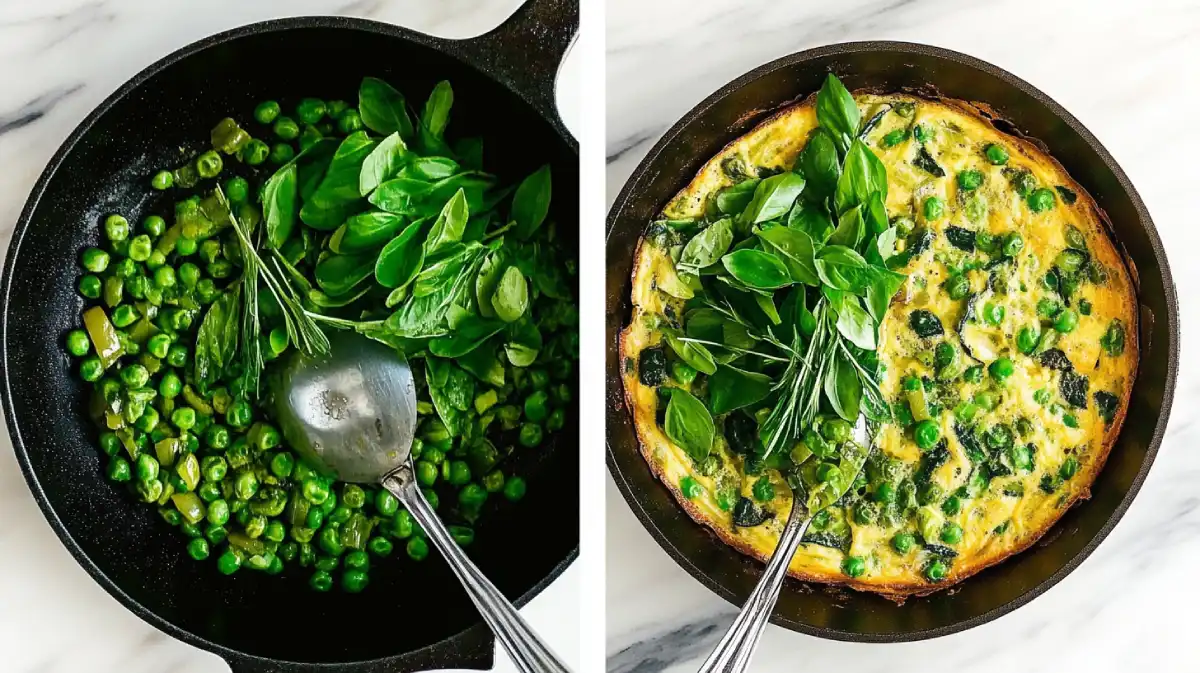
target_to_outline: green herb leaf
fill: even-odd
[[[470,419],[467,412],[474,397],[475,383],[469,374],[450,360],[433,357],[426,357],[426,379],[431,399],[439,417],[451,435],[457,436],[463,434]]]
[[[867,203],[867,207],[863,216],[871,233],[880,234],[891,229],[886,210],[885,201],[885,195],[880,192],[876,191],[871,193]]]
[[[516,232],[518,237],[525,240],[529,239],[543,223],[548,214],[551,197],[551,170],[549,165],[544,165],[524,180],[517,189],[513,198],[511,213],[511,219],[517,223]]]
[[[813,203],[823,203],[833,195],[840,178],[842,168],[837,146],[829,132],[822,128],[816,128],[801,153],[797,164],[806,181],[804,195],[806,201]]]
[[[816,270],[815,257],[815,247],[811,238],[805,232],[781,226],[776,226],[761,231],[757,234],[785,264],[792,278],[796,282],[816,286],[821,282]]]
[[[887,184],[886,168],[874,153],[860,140],[855,140],[846,155],[841,176],[838,181],[834,196],[837,213],[843,213],[856,206],[868,203],[872,193],[879,192],[886,202]]]
[[[678,266],[683,270],[690,273],[697,273],[701,269],[716,263],[726,252],[732,243],[734,235],[731,218],[723,218],[713,223],[691,238],[684,247],[679,258]]]
[[[420,236],[425,221],[418,221],[407,225],[403,231],[386,245],[377,258],[374,271],[377,282],[386,288],[401,288],[407,286],[420,272],[425,256],[423,243]]]
[[[505,271],[501,277],[491,298],[491,304],[497,316],[505,322],[512,323],[521,318],[527,311],[529,304],[528,289],[526,279],[518,268],[510,265]]]
[[[433,339],[429,343],[429,352],[436,356],[447,358],[458,358],[473,351],[504,328],[505,323],[499,321],[470,316],[455,325],[454,332],[446,336]]]
[[[425,243],[426,255],[433,253],[448,244],[460,242],[469,217],[467,201],[464,190],[460,188],[450,200],[446,202],[434,224]]]
[[[663,423],[664,431],[671,441],[685,450],[697,463],[708,457],[712,447],[715,431],[713,420],[709,410],[694,396],[681,388],[666,388],[670,396]]]
[[[369,138],[365,131],[358,131],[347,136],[338,146],[328,168],[315,193],[308,200],[323,208],[330,208],[343,203],[355,201],[360,198],[360,177],[364,162],[377,146],[377,142]]]
[[[748,206],[752,199],[757,186],[761,181],[756,178],[751,178],[742,181],[718,192],[715,203],[719,213],[726,215],[738,215]]]
[[[383,80],[367,76],[361,83],[359,93],[359,113],[365,126],[375,132],[385,136],[397,132],[402,139],[410,139],[413,135],[413,125],[408,113],[403,95]]]
[[[486,317],[495,317],[495,312],[492,306],[491,299],[495,292],[496,288],[508,265],[507,257],[502,249],[489,254],[484,261],[477,275],[475,286],[476,301],[480,314]]]
[[[871,351],[875,350],[877,345],[876,332],[876,323],[870,314],[861,307],[859,299],[849,294],[837,311],[838,316],[836,326],[840,334],[853,344],[865,350]]]
[[[197,332],[194,356],[194,373],[201,390],[206,390],[218,380],[225,367],[231,364],[237,347],[238,317],[241,312],[241,302],[240,285],[231,291],[221,294],[210,306]]]
[[[863,257],[853,250],[843,246],[830,245],[823,248],[817,253],[816,266],[818,274],[823,283],[833,288],[858,294],[864,292],[868,281],[868,264]]]
[[[314,272],[315,280],[325,293],[333,297],[341,296],[351,291],[357,285],[371,276],[376,260],[374,255],[345,255],[331,254],[326,256],[317,263]]]
[[[297,211],[296,205],[297,195],[297,165],[290,163],[273,175],[264,185],[263,200],[264,216],[268,243],[277,249],[289,238],[294,228]]]
[[[437,138],[442,138],[448,122],[450,110],[453,104],[454,98],[452,87],[448,81],[441,81],[434,88],[426,102],[421,117],[421,125]]]
[[[824,380],[824,389],[826,396],[835,412],[842,418],[852,423],[856,422],[859,414],[862,396],[862,388],[858,374],[853,365],[840,350],[832,354],[831,363]]]
[[[733,277],[748,287],[759,289],[774,289],[792,284],[792,278],[788,268],[778,257],[762,251],[753,249],[741,249],[725,255],[721,260],[724,267]]]
[[[505,346],[506,357],[513,366],[520,367],[528,367],[534,363],[543,345],[543,340],[539,330],[532,320],[526,319],[513,324],[510,328],[509,338]]]
[[[360,169],[358,187],[360,196],[366,197],[381,184],[397,175],[404,166],[414,156],[408,151],[404,142],[397,133],[393,133],[382,140],[365,158]]]
[[[456,362],[464,369],[480,380],[500,389],[505,385],[505,368],[497,356],[495,347],[484,346],[476,348],[467,353],[456,358]]]
[[[698,371],[707,374],[713,374],[717,368],[713,355],[701,344],[682,340],[671,334],[666,334],[666,340],[671,348],[684,362]]]
[[[861,119],[861,115],[852,96],[842,83],[833,74],[829,74],[824,84],[818,93],[816,106],[818,123],[829,132],[841,148],[846,149],[844,138],[853,138],[857,136]]]
[[[880,267],[871,267],[870,278],[867,288],[867,307],[876,323],[881,323],[885,315],[892,298],[903,285],[906,280],[906,276]]]
[[[447,157],[433,156],[416,158],[401,170],[401,177],[423,180],[433,183],[449,178],[460,173],[461,169],[457,162]]]
[[[788,228],[806,233],[818,245],[825,243],[835,229],[834,225],[825,207],[819,204],[812,204],[800,201],[792,208],[787,217],[787,224]]]
[[[860,204],[843,213],[839,219],[839,223],[837,228],[830,237],[828,241],[829,245],[838,245],[853,249],[857,248],[865,236],[865,224],[863,220],[863,208]]]
[[[708,395],[712,413],[719,415],[741,408],[749,407],[765,399],[771,393],[772,379],[764,374],[746,371],[727,365],[719,365],[708,381]]]
[[[782,173],[764,179],[757,185],[752,199],[740,216],[740,223],[747,226],[779,218],[787,214],[805,186],[804,178],[794,173]]]
[[[351,254],[365,252],[381,246],[393,238],[404,225],[406,220],[401,216],[379,211],[373,211],[349,217],[335,232],[330,239],[328,245],[333,252],[340,254]]]

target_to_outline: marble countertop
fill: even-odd
[[[466,38],[495,28],[521,4],[521,0],[441,0],[437,2],[385,2],[381,0],[208,0],[203,3],[153,2],[146,0],[0,0],[0,163],[0,250],[6,250],[12,229],[27,196],[49,158],[79,121],[124,81],[169,52],[208,35],[251,22],[292,15],[341,14],[387,21],[443,37]],[[229,668],[217,657],[170,638],[134,616],[98,586],[72,559],[41,515],[16,464],[7,433],[0,430],[0,612],[0,670],[11,673],[223,673]],[[522,612],[568,662],[579,661],[579,564],[575,564]],[[572,55],[566,61],[559,84],[560,109],[569,128],[578,128],[579,65]],[[501,652],[495,671],[516,671]]]
[[[943,0],[845,0],[841,2],[682,0],[609,0],[607,23],[607,191],[610,204],[634,168],[665,130],[707,95],[748,70],[788,53],[828,43],[875,39],[923,42],[966,52],[1013,72],[1055,98],[1094,132],[1128,173],[1150,210],[1173,261],[1184,335],[1195,334],[1200,311],[1192,291],[1200,289],[1200,268],[1189,259],[1200,246],[1193,202],[1195,171],[1182,167],[1200,150],[1200,134],[1177,130],[1200,104],[1193,71],[1200,62],[1200,6],[1193,0],[1144,3],[1094,1],[1084,5],[1070,0],[1002,0],[984,3]],[[1200,557],[1200,453],[1194,453],[1200,430],[1192,414],[1200,398],[1200,366],[1195,348],[1183,349],[1173,417],[1155,465],[1137,500],[1106,542],[1064,581],[1027,606],[974,630],[932,641],[888,646],[828,642],[769,625],[752,669],[757,673],[803,671],[1010,673],[1196,670],[1200,643],[1190,628],[1200,585],[1178,579],[1193,572]],[[735,610],[675,565],[638,523],[611,481],[607,485],[607,651],[609,673],[693,672],[733,618]]]

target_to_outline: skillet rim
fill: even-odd
[[[239,671],[238,665],[305,667],[314,670],[341,671],[379,665],[412,656],[421,657],[413,664],[424,665],[456,664],[453,645],[463,638],[473,639],[459,644],[474,649],[480,637],[495,640],[481,618],[466,629],[417,650],[403,651],[375,659],[316,663],[264,657],[237,650],[178,627],[135,600],[99,569],[76,541],[54,509],[31,464],[15,412],[9,372],[9,304],[16,264],[24,239],[47,188],[78,143],[91,131],[96,122],[121,100],[139,90],[146,81],[173,65],[213,47],[256,35],[311,28],[326,28],[366,32],[415,43],[439,52],[477,71],[480,75],[509,90],[554,131],[573,154],[578,155],[578,142],[566,129],[556,111],[550,115],[514,85],[498,78],[467,56],[470,44],[515,20],[532,3],[525,3],[494,28],[474,38],[456,39],[441,38],[390,23],[355,17],[328,15],[303,15],[255,22],[220,31],[180,47],[140,70],[93,108],[68,135],[44,167],[14,225],[0,277],[0,407],[18,465],[39,509],[64,547],[93,580],[124,607],[150,625],[176,639],[215,654]],[[579,555],[578,539],[574,548],[529,590],[512,600],[517,609],[523,607],[563,574]],[[459,666],[475,655],[469,650],[458,655]]]
[[[700,117],[731,94],[773,72],[822,58],[853,53],[916,55],[949,61],[983,72],[1029,96],[1080,137],[1096,153],[1130,200],[1159,267],[1165,296],[1168,339],[1167,364],[1162,405],[1142,463],[1120,502],[1088,543],[1049,577],[1014,599],[974,617],[941,627],[906,632],[864,633],[814,626],[773,613],[769,621],[790,630],[827,639],[852,642],[881,643],[908,642],[942,637],[988,623],[1025,605],[1057,584],[1086,560],[1113,530],[1139,492],[1159,451],[1170,415],[1178,373],[1180,327],[1177,295],[1165,249],[1151,216],[1134,185],[1106,148],[1080,121],[1048,95],[1007,70],[961,52],[915,42],[876,40],[835,43],[800,51],[767,62],[728,82],[684,114],[666,131],[632,171],[611,206],[606,221],[606,249],[624,217],[624,211],[665,150]],[[676,547],[640,501],[635,485],[627,479],[618,461],[618,453],[628,449],[622,440],[613,436],[613,429],[630,415],[625,403],[618,355],[615,361],[606,361],[606,393],[621,399],[607,403],[606,462],[611,476],[626,502],[642,525],[675,562],[708,589],[737,607],[746,598],[734,592],[693,564],[687,554]],[[628,293],[606,296],[606,310],[612,315],[625,316],[624,306]],[[614,260],[608,259],[607,274],[627,278],[633,263],[614,268]],[[606,324],[606,357],[621,335]],[[739,121],[754,119],[773,110],[752,110]],[[1135,287],[1141,295],[1140,274],[1135,274]],[[728,130],[728,135],[736,137],[745,131]],[[627,289],[624,279],[620,289]]]

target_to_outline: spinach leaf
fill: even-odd
[[[759,289],[773,289],[790,285],[792,280],[788,267],[776,256],[759,250],[747,248],[748,249],[737,250],[722,257],[721,261],[726,270],[736,279],[748,287]]]
[[[448,122],[450,110],[453,104],[454,96],[452,88],[449,82],[443,80],[435,86],[425,104],[420,121],[423,127],[433,136],[437,138],[442,138]]]
[[[391,240],[404,225],[405,219],[401,216],[380,211],[372,211],[350,217],[332,235],[328,244],[329,249],[338,254],[348,254],[361,253],[378,247]]]
[[[446,202],[434,224],[425,243],[425,255],[431,254],[448,244],[460,242],[469,216],[467,201],[464,190],[460,188],[450,200]]]
[[[789,213],[787,219],[788,228],[807,233],[816,244],[823,244],[833,232],[835,227],[826,209],[823,205],[804,202],[797,202]]]
[[[502,330],[505,324],[499,321],[480,318],[473,315],[455,324],[454,333],[441,337],[435,338],[428,343],[429,352],[438,357],[451,358],[458,358],[472,352],[493,336]]]
[[[498,388],[505,386],[505,370],[496,353],[496,347],[484,345],[456,358],[456,362],[464,369],[480,380]]]
[[[806,232],[791,229],[787,227],[777,226],[759,232],[758,237],[763,240],[784,263],[795,282],[816,286],[821,282],[816,270],[814,243]]]
[[[857,136],[861,118],[857,105],[852,96],[842,83],[831,72],[817,95],[816,112],[819,125],[829,131],[840,147],[846,149],[846,139]]]
[[[373,131],[382,135],[397,133],[403,140],[413,137],[413,126],[408,114],[403,95],[384,81],[373,77],[366,77],[361,83],[359,93],[359,112],[364,125]]]
[[[849,341],[860,348],[870,351],[875,350],[877,345],[876,330],[876,322],[869,313],[861,307],[859,298],[849,295],[838,309],[836,326],[838,331]]]
[[[711,450],[715,432],[712,416],[702,402],[690,393],[680,388],[664,388],[670,396],[663,423],[664,431],[671,441],[685,450],[697,463],[707,458]]]
[[[929,152],[924,145],[921,145],[915,158],[912,163],[919,168],[936,177],[944,177],[946,173]]]
[[[713,223],[691,238],[682,250],[678,264],[681,270],[695,274],[701,269],[716,263],[725,253],[732,243],[734,235],[731,218],[723,218]]]
[[[360,196],[366,197],[381,184],[395,176],[412,157],[404,142],[397,133],[393,133],[382,140],[365,158],[360,169],[358,187]]]
[[[828,240],[829,245],[838,245],[853,249],[857,248],[865,236],[865,224],[863,218],[863,206],[857,205],[840,216],[838,226]]]
[[[462,435],[470,421],[468,410],[474,397],[475,383],[469,374],[450,360],[430,356],[426,358],[426,377],[431,399],[439,417],[451,435]]]
[[[317,264],[314,270],[314,276],[317,283],[325,293],[333,297],[337,297],[348,293],[357,285],[371,276],[376,259],[373,254],[346,255],[330,254],[323,257]]]
[[[751,406],[765,399],[771,391],[772,381],[767,375],[738,369],[728,365],[719,365],[708,381],[708,395],[712,413],[719,415],[740,408]]]
[[[502,275],[491,298],[491,304],[497,316],[505,322],[510,323],[515,322],[525,314],[529,306],[528,286],[525,277],[516,266],[509,266]]]
[[[485,317],[495,317],[495,312],[491,300],[500,281],[508,265],[507,257],[502,249],[488,255],[479,270],[475,284],[475,297],[479,312]]]
[[[757,185],[752,199],[740,216],[740,222],[744,225],[756,224],[781,217],[787,213],[806,185],[804,178],[794,173],[782,173],[764,179]]]
[[[726,215],[738,215],[748,206],[760,181],[756,178],[751,178],[740,182],[720,191],[716,198],[716,207],[719,213]]]
[[[829,132],[822,128],[818,128],[812,133],[799,158],[798,165],[806,180],[806,187],[804,192],[805,200],[814,203],[824,202],[833,195],[840,178],[842,169],[837,146]]]
[[[863,257],[853,250],[843,246],[829,245],[817,252],[816,269],[823,283],[833,288],[858,294],[864,291],[869,279],[867,270],[869,266]]]
[[[539,330],[532,320],[527,318],[514,324],[510,329],[508,341],[505,345],[506,356],[510,363],[517,367],[528,367],[534,363],[543,345],[543,340]]]
[[[852,423],[856,422],[860,409],[862,394],[862,386],[854,366],[839,349],[831,356],[831,362],[823,383],[825,394],[835,412],[842,418]]]
[[[713,374],[716,370],[716,364],[712,354],[701,344],[682,340],[671,334],[667,334],[666,339],[670,347],[684,362],[698,371],[707,374]]]
[[[267,240],[272,247],[279,248],[290,236],[294,228],[297,211],[296,205],[297,197],[297,165],[290,163],[273,175],[265,184],[263,194],[263,208],[266,225]]]
[[[887,183],[886,168],[874,153],[860,140],[855,140],[847,153],[842,172],[837,184],[834,196],[836,210],[840,214],[857,205],[867,204],[872,193],[879,192],[885,202],[887,193]]]
[[[386,288],[400,288],[406,286],[417,276],[423,264],[425,255],[423,243],[420,237],[424,222],[420,220],[410,224],[384,247],[377,258],[374,271],[377,282]]]
[[[511,209],[511,219],[516,222],[516,235],[522,239],[529,239],[542,225],[548,214],[551,197],[551,170],[548,164],[543,166],[522,181],[514,194]]]

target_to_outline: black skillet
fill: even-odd
[[[532,0],[496,31],[467,41],[445,40],[383,23],[344,18],[310,17],[258,23],[210,37],[169,55],[131,79],[87,117],[62,145],[37,183],[15,228],[3,275],[0,393],[16,456],[39,506],[69,551],[103,587],[137,615],[168,634],[222,656],[239,673],[329,672],[392,673],[447,668],[489,669],[493,661],[493,638],[446,565],[434,557],[419,565],[400,555],[372,567],[372,585],[362,594],[318,594],[307,589],[303,570],[277,578],[251,573],[222,577],[212,564],[188,560],[177,532],[103,478],[94,431],[84,411],[85,389],[75,378],[61,344],[62,335],[78,323],[82,302],[75,292],[79,251],[98,242],[102,213],[120,212],[130,216],[169,212],[172,197],[148,189],[151,173],[178,160],[180,147],[199,149],[215,122],[231,113],[250,129],[254,104],[271,97],[290,107],[303,95],[355,100],[362,76],[384,77],[419,106],[436,81],[450,79],[456,96],[449,133],[484,137],[485,168],[512,183],[549,160],[556,181],[551,215],[577,251],[578,147],[558,118],[554,102],[555,75],[578,24],[578,0]],[[517,505],[492,502],[469,552],[485,574],[508,596],[523,605],[560,574],[578,553],[578,425],[570,424],[554,444],[521,454],[515,468],[529,479],[528,497]]]
[[[1084,186],[1111,220],[1112,230],[1139,282],[1142,356],[1126,423],[1088,501],[1072,509],[1032,549],[970,579],[951,591],[897,605],[869,594],[829,590],[788,579],[771,621],[793,630],[831,639],[872,642],[893,642],[934,638],[983,624],[1030,601],[1075,569],[1111,531],[1138,491],[1152,463],[1166,427],[1177,373],[1179,332],[1177,300],[1164,249],[1147,210],[1129,180],[1098,140],[1061,106],[1020,78],[982,61],[950,50],[908,43],[868,42],[834,45],[793,54],[759,67],[730,83],[695,107],[664,135],[629,178],[609,213],[607,236],[607,387],[608,463],[611,474],[639,520],[679,565],[724,599],[741,606],[757,582],[764,566],[734,551],[690,519],[650,472],[642,457],[623,398],[617,336],[630,317],[630,277],[634,252],[644,227],[714,154],[779,108],[816,92],[829,71],[837,74],[850,89],[909,90],[985,104],[993,110],[998,128],[1035,138]]]

